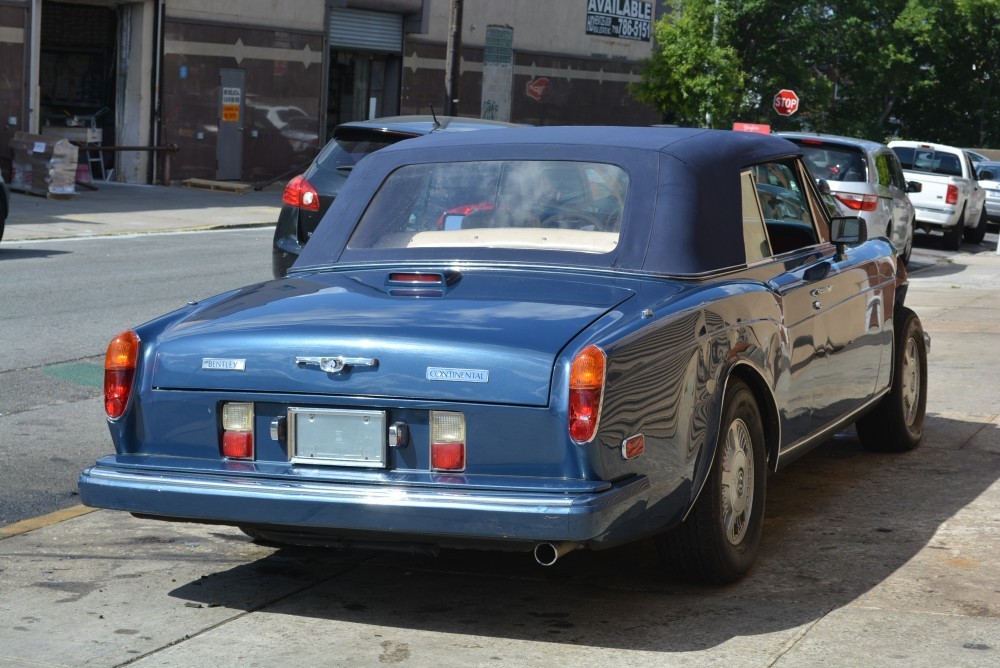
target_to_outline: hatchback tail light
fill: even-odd
[[[861,211],[872,211],[876,210],[878,202],[878,195],[864,194],[844,193],[835,193],[836,198],[850,209]]]
[[[252,403],[236,402],[222,404],[222,423],[223,431],[221,448],[223,456],[232,459],[249,459],[253,457],[253,434],[254,408]]]
[[[133,386],[139,348],[139,339],[135,332],[130,330],[117,335],[109,345],[106,353],[104,385],[105,407],[106,413],[109,418],[114,419],[121,417],[127,407]]]
[[[956,205],[958,201],[959,191],[957,186],[953,185],[947,185],[946,199],[945,200],[947,204],[952,205]]]
[[[466,467],[466,438],[465,419],[463,414],[456,412],[432,411],[430,416],[431,426],[431,469],[438,471],[463,471]]]
[[[298,175],[288,182],[282,197],[283,202],[291,206],[312,211],[318,211],[320,207],[319,196],[317,192],[309,182],[305,179],[303,175]]]
[[[591,441],[596,433],[599,420],[605,379],[606,357],[603,351],[597,347],[592,345],[583,349],[575,358],[571,366],[569,386],[569,435],[575,443],[585,443]]]

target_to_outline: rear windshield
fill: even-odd
[[[799,143],[804,156],[804,161],[812,176],[816,179],[824,179],[828,181],[836,181],[863,182],[868,180],[866,162],[862,151],[853,147],[824,144],[818,145]]]
[[[601,163],[561,161],[480,161],[410,165],[396,170],[386,179],[367,209],[348,243],[349,249],[450,248],[498,248],[607,253],[617,248],[629,177],[619,166]]]
[[[892,148],[901,162],[903,169],[952,176],[962,176],[961,160],[960,156],[952,152],[936,151],[932,148],[896,146]]]
[[[334,140],[328,143],[316,159],[316,164],[328,170],[335,170],[348,171],[362,158],[369,154],[405,139],[411,138],[418,135],[398,133],[373,132],[365,129],[358,131],[337,131]]]

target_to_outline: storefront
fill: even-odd
[[[168,183],[190,178],[268,183],[302,171],[339,123],[400,114],[444,113],[445,71],[451,0],[17,0],[0,0],[0,167],[9,177],[11,140],[17,131],[61,133],[103,148],[94,175],[132,183]],[[642,124],[658,122],[654,111],[629,96],[629,84],[639,80],[643,61],[651,54],[656,2],[604,0],[506,0],[502,2],[466,2],[461,29],[459,115],[535,124]]]

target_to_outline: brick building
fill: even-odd
[[[451,0],[0,0],[0,168],[9,177],[9,143],[15,132],[58,133],[66,124],[99,128],[101,145],[127,147],[176,145],[177,152],[120,151],[103,153],[105,167],[117,181],[158,184],[190,177],[261,182],[283,176],[308,163],[337,123],[386,115],[443,112],[445,104],[445,68]],[[458,114],[537,124],[646,124],[658,122],[655,110],[634,100],[627,91],[652,49],[651,27],[659,2],[622,0],[463,0]]]

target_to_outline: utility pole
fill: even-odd
[[[460,71],[463,0],[451,0],[449,30],[447,47],[445,79],[446,99],[444,109],[446,116],[458,116]]]

